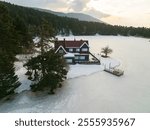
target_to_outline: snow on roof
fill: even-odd
[[[67,58],[68,57],[74,57],[76,56],[72,53],[68,53],[63,56],[65,57]]]

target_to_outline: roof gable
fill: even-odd
[[[79,47],[82,48],[85,44],[89,49],[89,45],[85,42]]]
[[[62,50],[66,53],[67,53],[63,46],[62,45],[60,46],[59,47],[55,52],[56,54],[62,47]]]

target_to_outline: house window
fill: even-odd
[[[69,48],[69,52],[73,52],[73,49],[71,48]]]
[[[83,53],[84,52],[87,52],[88,50],[88,48],[82,48]]]
[[[80,60],[85,60],[85,56],[80,56]]]
[[[66,62],[69,63],[73,63],[73,59],[66,59]]]
[[[59,50],[59,53],[63,54],[64,51],[63,50]]]
[[[75,60],[78,60],[79,58],[79,56],[75,56]]]
[[[80,49],[78,48],[77,47],[76,52],[80,52]]]

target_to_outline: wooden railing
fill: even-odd
[[[76,63],[81,64],[92,64],[90,65],[94,64],[93,65],[95,64],[100,65],[100,61],[76,61]]]

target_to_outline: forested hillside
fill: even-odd
[[[46,19],[52,26],[55,30],[56,34],[68,35],[71,33],[74,35],[93,35],[97,34],[104,35],[120,35],[129,36],[127,35],[133,36],[150,37],[150,29],[144,28],[125,27],[121,26],[114,26],[102,23],[96,22],[92,22],[80,21],[76,19],[64,17],[60,17],[49,13],[38,11],[31,8],[29,8],[13,5],[8,3],[0,2],[2,4],[3,4],[8,7],[9,12],[11,16],[12,17],[17,30],[22,31],[22,30],[26,31],[21,33],[26,33],[27,30],[35,30],[41,23],[42,19]]]

